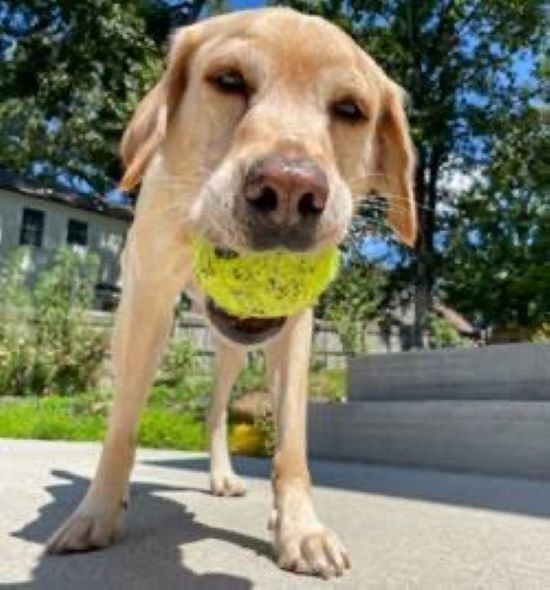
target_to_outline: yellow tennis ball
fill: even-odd
[[[230,437],[231,451],[234,452],[254,456],[261,455],[262,448],[264,447],[264,437],[260,431],[252,424],[238,424],[233,427]]]
[[[337,247],[328,247],[312,253],[299,253],[277,250],[228,255],[218,249],[202,237],[195,236],[192,243],[194,274],[199,284],[218,306],[228,313],[241,318],[272,318],[289,316],[315,304],[322,293],[334,278],[339,267],[339,251]]]

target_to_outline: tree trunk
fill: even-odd
[[[418,254],[416,266],[414,307],[415,315],[414,320],[413,343],[413,348],[427,348],[429,344],[428,332],[429,324],[429,317],[431,305],[431,290],[428,285],[429,263],[423,254]]]
[[[418,207],[419,229],[419,236],[416,248],[415,282],[414,297],[414,313],[413,348],[427,348],[429,344],[429,327],[430,313],[432,306],[432,292],[434,280],[434,242],[435,220],[435,207],[437,200],[437,179],[440,161],[438,150],[433,150],[427,163],[425,149],[420,148],[415,181],[415,190]]]

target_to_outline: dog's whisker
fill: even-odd
[[[353,186],[357,186],[358,190],[365,190],[365,186],[370,178],[384,178],[386,179],[391,178],[387,174],[374,172],[370,172],[359,176],[353,177],[348,180],[348,184]]]
[[[409,209],[402,207],[390,206],[388,207],[370,207],[361,211],[360,214],[364,217],[370,213],[379,214],[377,213],[390,214],[388,213],[399,215],[406,217],[410,215]]]
[[[409,214],[408,208],[402,206],[382,203],[364,203],[362,208],[358,212],[364,216],[372,212],[379,213],[386,213],[392,212],[399,213],[405,215]]]
[[[380,202],[387,203],[386,207],[391,208],[401,207],[408,210],[408,200],[405,198],[400,197],[396,195],[391,195],[387,198],[377,198],[368,196],[360,197],[357,199],[360,205],[370,205],[373,203]],[[431,212],[435,210],[431,207],[424,205],[415,204],[416,209]]]

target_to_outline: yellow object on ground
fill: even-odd
[[[263,454],[264,444],[264,436],[254,425],[243,423],[234,426],[231,433],[230,440],[231,451],[246,455],[258,456]]]

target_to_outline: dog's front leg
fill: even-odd
[[[245,482],[235,473],[232,467],[227,438],[227,408],[231,390],[238,376],[246,362],[246,349],[229,345],[218,338],[214,338],[216,357],[216,376],[213,391],[208,422],[210,431],[210,482],[212,494],[220,496],[240,496],[245,494],[246,490]]]
[[[336,534],[322,524],[315,513],[310,492],[310,479],[306,454],[307,385],[311,345],[313,313],[309,310],[290,320],[286,330],[272,350],[279,368],[281,381],[276,420],[278,436],[273,475],[274,499],[274,520],[275,546],[280,566],[297,572],[324,576],[341,575],[349,565],[347,554]]]
[[[100,461],[94,479],[82,501],[75,511],[48,541],[47,550],[52,553],[91,550],[109,545],[115,538],[120,526],[127,501],[127,486],[134,458],[140,416],[173,320],[173,312],[177,297],[187,276],[184,246],[177,242],[163,244],[160,236],[151,244],[151,232],[140,232],[139,223],[131,230],[125,255],[123,294],[117,315],[112,341],[116,392]],[[157,251],[158,245],[163,249],[162,253]]]

